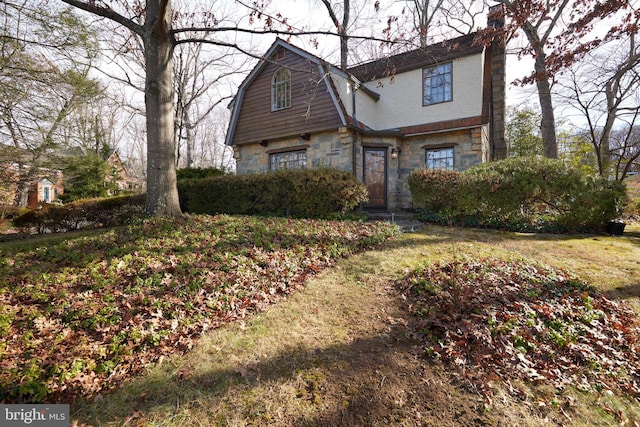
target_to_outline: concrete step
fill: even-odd
[[[401,228],[403,232],[414,232],[423,228],[424,224],[416,219],[414,214],[409,212],[366,212],[370,221],[386,221],[397,224]]]
[[[410,220],[415,219],[415,214],[408,212],[366,212],[370,219],[378,219],[401,220]]]

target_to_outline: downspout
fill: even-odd
[[[352,116],[356,129],[352,138],[352,173],[357,180],[357,170],[356,172],[357,164],[356,160],[357,150],[356,145],[357,141],[357,137],[359,132],[359,128],[356,113],[356,99],[355,95],[356,85],[351,80],[350,84],[352,103]]]

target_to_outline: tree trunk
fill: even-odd
[[[159,217],[181,216],[176,177],[174,131],[173,90],[173,38],[171,32],[171,9],[168,0],[148,0],[143,38],[145,53],[146,76],[145,85],[145,96],[147,135],[147,194],[145,211],[149,215]]]
[[[598,162],[600,176],[609,179],[611,163],[611,156],[610,143],[611,133],[618,117],[618,109],[619,103],[615,96],[620,92],[619,79],[622,77],[618,71],[613,78],[607,81],[604,90],[607,108],[607,114],[605,123],[602,129],[602,134],[600,138]]]
[[[547,70],[546,61],[546,55],[544,51],[544,47],[546,36],[540,37],[536,28],[531,23],[527,21],[521,27],[527,38],[530,46],[533,49],[535,78],[541,111],[541,121],[540,125],[545,157],[550,158],[557,158],[558,156],[554,112],[551,91],[550,78]],[[502,2],[510,7],[510,2]],[[563,4],[562,9],[567,4]]]
[[[193,130],[194,126],[191,124],[190,115],[190,104],[185,108],[184,113],[185,138],[186,142],[186,166],[189,168],[193,167],[193,154],[194,138],[194,134]]]
[[[546,56],[542,48],[536,49],[535,67],[537,91],[538,93],[541,111],[541,136],[543,140],[544,152],[544,156],[548,158],[557,158],[558,154],[554,113],[552,98],[551,93],[551,89],[545,63]]]
[[[19,207],[23,208],[27,207],[28,201],[29,190],[31,186],[31,183],[27,181],[23,182],[19,182],[17,187],[15,199],[15,203]]]
[[[349,38],[347,33],[347,29],[349,24],[350,18],[350,0],[343,0],[343,18],[342,23],[339,29],[340,39],[341,63],[341,68],[346,71],[348,67],[348,57],[349,49],[348,44]]]
[[[348,67],[348,37],[346,33],[345,31],[345,33],[341,33],[340,37],[340,41],[341,63],[341,68],[345,71]]]

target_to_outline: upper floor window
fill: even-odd
[[[447,63],[423,69],[423,105],[425,106],[450,101],[452,100],[452,63]]]
[[[272,88],[271,101],[272,105],[271,110],[275,111],[291,107],[291,72],[286,68],[280,68],[273,74],[272,83]]]
[[[426,150],[426,169],[445,169],[450,170],[454,169],[454,147],[447,148],[431,149]]]
[[[270,170],[273,171],[284,169],[298,169],[305,168],[307,164],[306,154],[306,150],[296,150],[298,151],[283,152],[270,154]]]

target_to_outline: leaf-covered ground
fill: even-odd
[[[311,221],[220,216],[192,216],[182,220],[149,220],[101,233],[38,246],[28,250],[0,249],[0,402],[72,401],[78,397],[91,397],[109,391],[159,358],[188,350],[204,331],[245,316],[279,300],[304,284],[307,277],[332,264],[337,259],[376,245],[397,233],[397,228],[384,223],[368,224],[351,222]]]
[[[525,261],[508,261],[494,259],[462,260],[426,266],[415,271],[399,282],[416,317],[415,335],[422,344],[425,355],[439,361],[452,368],[475,389],[491,400],[493,385],[501,381],[516,395],[520,392],[516,384],[520,381],[549,384],[561,388],[570,385],[582,390],[606,390],[640,399],[640,327],[637,316],[624,302],[611,301],[566,272]]]

